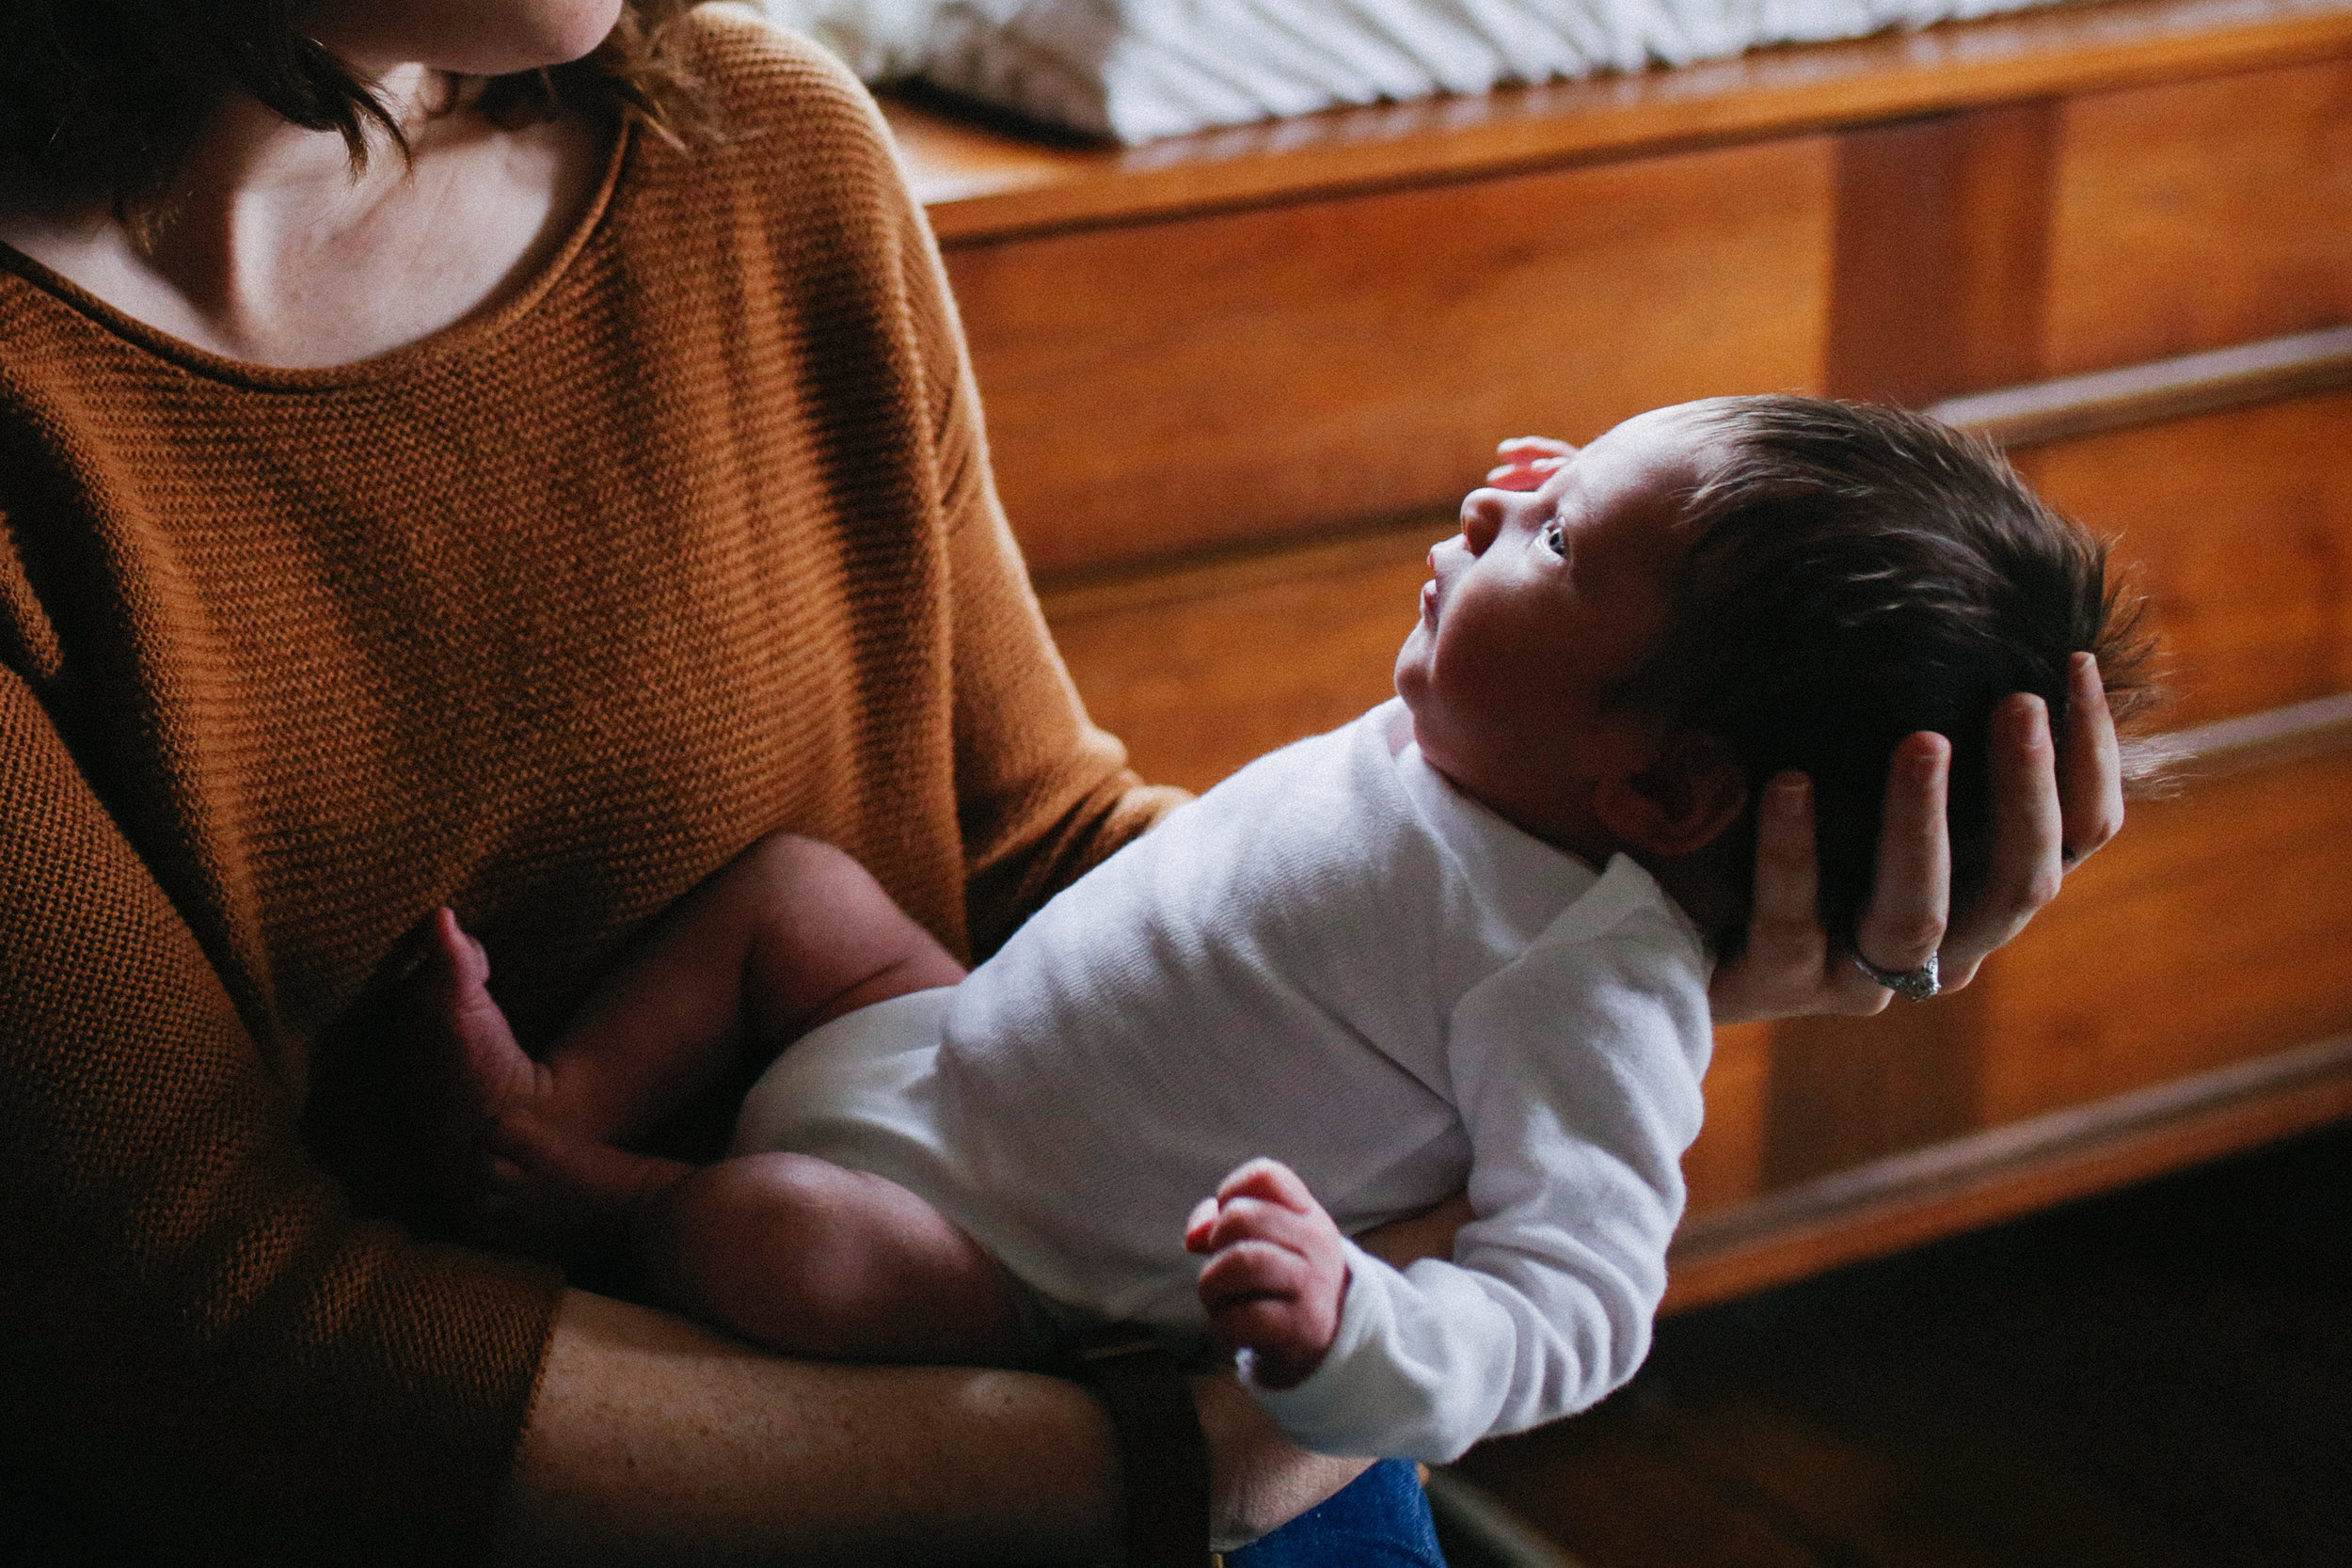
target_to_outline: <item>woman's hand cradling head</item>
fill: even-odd
[[[1983,894],[1958,913],[1949,911],[1949,859],[1943,810],[1950,745],[1933,734],[1912,735],[1898,747],[1889,773],[1873,895],[1859,926],[1857,946],[1872,964],[1888,971],[1914,970],[1936,956],[1944,991],[1968,985],[1986,956],[2013,938],[2058,892],[2063,873],[2112,839],[2123,820],[2122,769],[2115,731],[2095,659],[2080,653],[2072,661],[2066,731],[2054,746],[2043,703],[2030,694],[2013,694],[1994,711],[1990,749],[1995,779],[1995,828],[1991,878]],[[1717,1022],[1730,1022],[1824,1013],[1867,1016],[1883,1009],[1892,994],[1833,950],[1815,910],[1816,863],[1810,785],[1802,774],[1788,773],[1770,781],[1759,802],[1755,898],[1746,950],[1716,971],[1709,991]]]

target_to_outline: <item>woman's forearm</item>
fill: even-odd
[[[1117,1538],[1116,1470],[1108,1425],[1098,1405],[1077,1386],[1042,1376],[983,1370],[823,1365],[779,1360],[661,1312],[575,1291],[566,1293],[518,1455],[500,1560],[512,1564],[594,1562],[602,1568],[675,1563],[1069,1561],[1108,1555]]]
[[[1050,1377],[993,1370],[831,1365],[781,1360],[660,1311],[579,1291],[565,1292],[518,1457],[498,1560],[503,1564],[646,1565],[1100,1560],[1116,1553],[1121,1516],[1110,1426],[1097,1402],[1075,1385]],[[1311,1454],[1292,1446],[1230,1378],[1195,1379],[1216,1482],[1212,1528],[1220,1542],[1248,1540],[1323,1500],[1362,1470],[1365,1462]]]

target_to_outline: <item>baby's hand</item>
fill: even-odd
[[[1249,1349],[1253,1354],[1255,1382],[1271,1390],[1291,1388],[1314,1372],[1336,1338],[1348,1275],[1342,1233],[1296,1174],[1281,1163],[1263,1157],[1244,1164],[1225,1179],[1215,1196],[1203,1199],[1187,1219],[1184,1243],[1190,1252],[1208,1255],[1197,1287],[1216,1339],[1228,1350]]]

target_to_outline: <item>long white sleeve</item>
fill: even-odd
[[[1301,1443],[1327,1451],[1449,1461],[1483,1436],[1525,1429],[1587,1406],[1625,1381],[1642,1361],[1665,1279],[1664,1252],[1684,1202],[1678,1160],[1699,1127],[1708,1030],[1704,965],[1692,962],[1693,938],[1641,870],[1623,859],[1525,955],[1466,994],[1449,1022],[1453,1089],[1472,1149],[1470,1197],[1478,1218],[1459,1235],[1454,1262],[1422,1261],[1402,1273],[1351,1246],[1350,1279],[1338,1339],[1313,1376],[1289,1391],[1254,1390],[1262,1405]]]

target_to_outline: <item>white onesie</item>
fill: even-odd
[[[1601,876],[1456,793],[1418,753],[1403,706],[1392,701],[1344,728],[1264,756],[1181,810],[1053,900],[959,987],[896,999],[830,1023],[784,1052],[745,1101],[735,1151],[790,1148],[889,1177],[930,1201],[1041,1295],[1082,1314],[1198,1337],[1205,1324],[1182,1232],[1187,1212],[1238,1164],[1263,1153],[1289,1163],[1349,1235],[1466,1192],[1478,1218],[1460,1231],[1453,1259],[1393,1269],[1349,1243],[1350,1276],[1336,1344],[1304,1384],[1254,1397],[1299,1443],[1323,1451],[1447,1461],[1485,1435],[1520,1430],[1587,1406],[1628,1378],[1643,1358],[1684,1192],[1677,1161],[1698,1130],[1710,1030],[1701,937],[1643,868],[1620,855]]]

